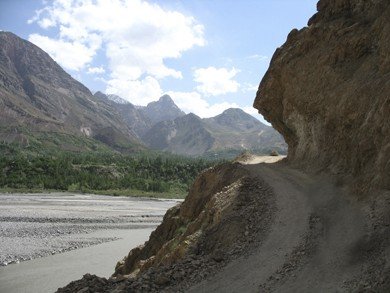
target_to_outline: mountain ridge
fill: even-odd
[[[66,73],[48,54],[35,45],[9,32],[0,32],[0,90],[2,107],[0,120],[1,130],[1,138],[6,142],[11,143],[15,141],[9,134],[16,131],[23,132],[23,128],[40,132],[49,132],[61,134],[70,134],[75,136],[95,139],[108,145],[113,148],[124,150],[140,146],[132,130],[128,128],[113,108],[106,104],[99,103],[92,94],[89,89]],[[21,132],[21,134],[27,137],[27,143],[30,138]]]
[[[202,119],[193,114],[187,114],[178,107],[170,96],[166,94],[145,106],[137,106],[116,95],[107,95],[99,91],[92,95],[90,90],[63,70],[48,54],[35,45],[11,33],[0,32],[0,103],[2,107],[0,111],[0,139],[6,143],[17,143],[28,148],[33,142],[37,149],[47,145],[62,149],[78,151],[92,150],[90,144],[102,144],[117,151],[128,151],[141,148],[145,145],[154,149],[186,155],[200,155],[219,149],[251,149],[258,141],[266,148],[274,147],[269,144],[270,139],[278,147],[284,149],[283,140],[275,131],[240,109],[228,109],[215,117]],[[71,146],[71,141],[78,141],[78,147]],[[69,143],[63,139],[69,136]]]

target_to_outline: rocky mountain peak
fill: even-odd
[[[186,115],[178,106],[177,106],[169,95],[164,95],[157,101],[150,103],[143,109],[146,115],[151,119],[152,123],[157,123],[161,121],[168,120],[172,120],[178,117]]]
[[[239,108],[229,108],[224,111],[219,115],[215,116],[218,117],[230,117],[236,119],[245,120],[249,120],[256,119],[241,109]]]
[[[106,99],[107,99],[107,95],[101,92],[102,91],[98,91],[94,93],[94,96],[98,98],[103,100]]]
[[[117,95],[113,94],[108,94],[107,96],[109,100],[110,100],[118,104],[131,104],[128,101]]]
[[[172,98],[167,94],[166,94],[162,96],[161,96],[158,101],[158,102],[168,104],[174,104],[176,106]]]
[[[200,117],[195,114],[191,112],[191,113],[184,115],[183,118],[184,119],[192,121],[200,121],[201,119]]]
[[[264,129],[268,128],[268,127],[252,116],[239,108],[229,108],[220,114],[212,118],[205,119],[210,122],[209,123],[218,125],[220,127],[224,127],[224,128],[228,127],[237,131],[241,131],[246,132],[250,130],[257,129]]]

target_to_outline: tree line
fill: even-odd
[[[195,178],[201,171],[216,164],[218,162],[197,158],[192,158],[170,155],[149,154],[127,155],[107,153],[64,153],[45,155],[31,155],[20,153],[0,155],[0,187],[15,189],[32,189],[74,191],[94,190],[95,191],[131,189],[152,192],[169,192],[173,190],[187,191]]]

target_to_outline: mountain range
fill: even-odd
[[[186,114],[176,105],[170,96],[164,95],[157,101],[149,103],[146,107],[133,105],[117,95],[107,95],[101,92],[91,93],[89,89],[66,73],[48,54],[35,45],[8,32],[0,32],[0,140],[7,144],[16,143],[25,147],[33,146],[37,148],[54,147],[66,150],[78,151],[102,149],[112,149],[123,152],[130,152],[141,149],[148,148],[192,156],[229,149],[243,150],[250,149],[276,149],[283,152],[287,148],[281,136],[272,128],[262,123],[240,109],[229,109],[214,117],[202,119],[192,113]]]

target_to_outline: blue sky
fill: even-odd
[[[186,112],[193,112],[202,117],[210,117],[218,114],[228,107],[240,107],[249,113],[262,120],[252,105],[258,85],[268,66],[275,49],[283,44],[289,32],[294,28],[302,28],[316,11],[316,0],[175,0],[153,1],[129,0],[55,0],[51,1],[29,0],[0,0],[0,29],[12,32],[34,43],[46,51],[69,73],[84,84],[93,92],[98,90],[108,93],[116,94],[136,105],[145,105],[165,93],[169,93],[178,106]]]

